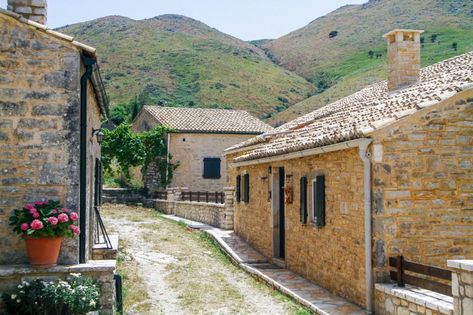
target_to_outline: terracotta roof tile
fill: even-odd
[[[180,132],[213,132],[251,134],[260,134],[274,129],[260,120],[252,116],[248,112],[241,110],[209,109],[203,108],[186,108],[172,107],[150,106],[144,106],[143,111],[148,112],[151,116],[155,118],[158,123]]]
[[[252,146],[250,151],[234,159],[235,162],[250,160],[318,147],[362,137],[378,129],[388,126],[397,120],[412,114],[423,108],[431,106],[451,97],[460,91],[473,88],[473,51],[465,54],[446,60],[422,69],[419,83],[410,87],[394,92],[388,92],[386,81],[379,82],[337,101],[287,123],[271,131],[227,149],[226,152]]]

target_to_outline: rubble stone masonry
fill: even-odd
[[[447,259],[464,259],[473,257],[473,91],[468,90],[452,98],[417,113],[385,129],[373,134],[373,165],[372,169],[373,209],[374,266],[377,271],[377,279],[380,283],[388,277],[387,271],[388,257],[402,254],[408,260],[445,268]]]

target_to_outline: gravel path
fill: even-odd
[[[125,274],[124,285],[127,291],[125,298],[125,313],[131,314],[309,314],[306,310],[267,287],[259,283],[230,262],[201,232],[190,231],[185,227],[160,216],[156,211],[138,207],[119,205],[104,205],[102,212],[106,226],[114,234],[118,233],[120,238],[120,256],[119,271]]]

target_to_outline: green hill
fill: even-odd
[[[473,1],[469,0],[372,0],[362,5],[350,5],[342,7],[325,16],[319,18],[302,28],[280,38],[270,41],[256,42],[275,63],[306,78],[317,87],[317,94],[272,117],[269,122],[276,125],[294,118],[352,93],[371,83],[386,79],[386,43],[381,35],[395,28],[412,28],[426,30],[423,35],[422,60],[423,67],[428,65],[473,49]],[[456,49],[452,48],[453,43],[457,43]],[[373,58],[368,54],[373,51]]]
[[[148,104],[166,104],[170,106],[183,106],[216,107],[245,109],[260,117],[276,111],[281,111],[302,100],[314,91],[314,87],[303,78],[272,63],[262,50],[251,44],[220,32],[198,21],[180,15],[163,15],[151,19],[135,20],[119,16],[111,16],[63,27],[58,30],[73,36],[78,40],[97,48],[102,73],[112,105],[129,101],[136,96],[139,100]]]

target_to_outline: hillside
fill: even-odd
[[[473,50],[473,0],[371,0],[365,4],[345,6],[313,21],[304,27],[280,38],[270,41],[256,42],[275,63],[308,79],[317,87],[318,93],[283,112],[276,115],[268,121],[273,124],[280,124],[352,93],[369,84],[386,78],[386,44],[381,35],[395,28],[413,28],[425,30],[422,51],[422,65],[425,66],[467,51]],[[454,42],[458,43],[456,50],[451,46]],[[368,56],[369,51],[373,51],[373,57]]]
[[[183,106],[216,107],[245,109],[260,117],[276,110],[281,111],[305,98],[315,89],[305,79],[272,63],[262,50],[251,44],[220,32],[198,21],[180,15],[163,15],[151,19],[135,20],[118,16],[111,16],[63,27],[58,30],[73,36],[77,39],[97,48],[103,77],[113,106],[119,103],[127,102],[135,96],[141,101],[147,104],[166,104],[170,106]]]

